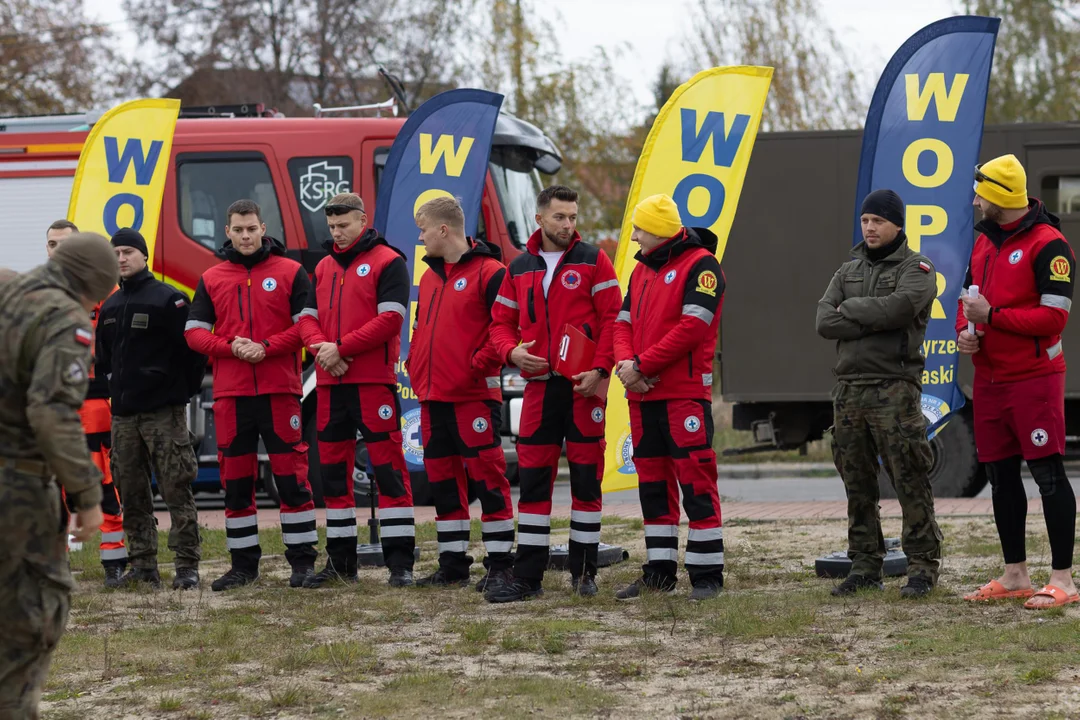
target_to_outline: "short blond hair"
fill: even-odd
[[[463,210],[459,201],[453,197],[441,196],[425,202],[417,211],[416,216],[417,220],[423,218],[439,225],[446,224],[449,228],[464,233],[465,222]]]

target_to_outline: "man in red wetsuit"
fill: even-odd
[[[982,232],[974,246],[964,287],[979,285],[979,295],[972,299],[963,293],[957,317],[959,351],[971,355],[975,370],[973,405],[977,451],[992,487],[994,512],[1005,563],[1005,573],[965,598],[972,600],[1028,597],[1025,608],[1045,608],[1080,601],[1071,575],[1077,502],[1063,465],[1066,431],[1064,413],[1065,366],[1061,338],[1071,309],[1076,258],[1059,228],[1059,222],[1038,199],[1027,197],[1025,170],[1014,155],[1001,156],[976,168],[974,203],[985,218],[975,227]],[[1048,583],[1034,594],[1026,563],[1025,540],[1027,498],[1019,469],[1023,457],[1039,489],[1050,543],[1052,569]],[[975,323],[975,334],[968,332],[968,322]]]
[[[258,443],[262,437],[281,500],[280,519],[286,558],[292,569],[290,587],[300,587],[314,572],[317,539],[313,498],[308,480],[307,446],[302,442],[300,358],[302,343],[297,323],[309,300],[310,281],[302,265],[286,257],[284,245],[266,235],[260,207],[251,200],[237,200],[227,210],[226,242],[220,253],[226,260],[206,271],[199,281],[186,323],[185,338],[192,349],[213,359],[214,414],[219,463],[226,504],[226,543],[233,561],[230,569],[210,586],[217,592],[253,583],[259,576],[260,550],[254,489],[258,473]]]
[[[465,236],[463,211],[456,198],[440,197],[421,205],[416,216],[429,267],[420,280],[418,301],[408,363],[412,386],[421,403],[421,427],[425,465],[435,503],[440,567],[430,576],[416,581],[419,586],[463,586],[468,584],[471,559],[467,554],[470,535],[469,478],[477,483],[482,509],[482,537],[487,553],[488,574],[476,586],[481,591],[507,579],[513,560],[511,553],[514,536],[513,509],[500,435],[502,402],[500,373],[503,363],[488,341],[491,312],[506,271],[497,248]]]
[[[723,585],[724,549],[711,407],[712,366],[726,281],[715,254],[718,238],[706,228],[683,228],[676,204],[666,195],[655,195],[642,200],[634,210],[632,240],[641,247],[615,327],[615,348],[619,380],[626,386],[630,413],[634,463],[639,477],[639,493],[645,527],[647,558],[641,578],[616,593],[617,600],[636,600],[646,589],[672,593],[676,584],[680,517],[679,492],[690,523],[684,563],[692,585],[691,600],[704,600],[718,595]]]

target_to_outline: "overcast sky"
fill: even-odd
[[[650,86],[664,60],[669,57],[680,57],[679,45],[684,42],[688,26],[685,12],[686,0],[544,0],[539,6],[553,8],[562,18],[555,26],[565,55],[574,58],[588,56],[597,44],[611,50],[624,48],[616,68],[634,87],[638,101],[644,106],[651,101]],[[875,81],[891,55],[910,35],[931,22],[957,13],[958,0],[904,0],[900,2],[884,2],[880,0],[820,0],[822,11],[842,42],[864,63],[864,68],[870,75],[867,103]],[[115,0],[84,0],[89,19],[110,23],[113,28],[130,35],[120,3]],[[137,45],[130,38],[125,44],[132,49]]]

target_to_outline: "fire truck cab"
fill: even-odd
[[[284,242],[290,255],[311,273],[326,251],[322,245],[330,239],[322,207],[336,193],[350,191],[361,195],[372,218],[383,170],[392,142],[405,120],[397,117],[265,117],[258,105],[250,117],[190,118],[191,108],[182,111],[176,127],[158,229],[153,272],[191,296],[202,272],[222,260],[216,253],[225,241],[226,208],[237,199],[250,198],[260,204],[269,235]],[[23,272],[46,260],[44,231],[53,220],[65,217],[78,158],[93,116],[0,119],[0,202],[5,228],[0,240],[1,265]],[[535,197],[541,188],[539,171],[553,175],[562,162],[554,144],[536,127],[504,112],[497,121],[477,236],[499,247],[506,263],[521,252],[535,226]],[[202,480],[217,484],[217,449],[213,430],[212,395],[209,373],[202,393],[190,405],[189,425],[198,438]],[[321,495],[314,431],[314,376],[308,360],[304,378],[304,419],[306,438],[312,449],[311,480],[318,499]],[[511,432],[511,401],[522,394],[520,377],[510,368],[504,370],[504,441],[510,473],[516,472],[516,453]],[[356,478],[362,486],[366,478],[367,455],[362,443],[358,444]],[[416,477],[417,503],[430,501],[425,477]],[[275,495],[267,465],[262,478],[271,496]]]

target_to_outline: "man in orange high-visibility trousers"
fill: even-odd
[[[92,460],[102,474],[102,495],[101,508],[103,518],[99,551],[105,574],[104,585],[109,588],[118,587],[127,563],[127,552],[124,542],[121,505],[119,495],[113,482],[110,467],[111,437],[111,423],[112,419],[107,378],[98,374],[92,362],[89,371],[90,382],[87,397],[79,412]],[[51,259],[55,249],[70,235],[78,231],[77,227],[68,220],[58,220],[51,224],[46,233],[46,252]],[[96,328],[97,316],[102,303],[98,304],[91,313],[91,322]]]

